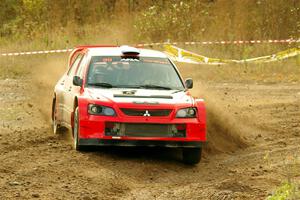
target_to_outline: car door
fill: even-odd
[[[56,115],[56,119],[57,119],[59,123],[64,122],[63,118],[64,100],[64,86],[67,75],[67,73],[65,73],[60,79],[56,85],[54,91],[55,95],[53,101],[54,99],[52,110],[53,108],[52,112],[53,116],[51,117],[54,117],[54,113]],[[55,109],[57,110],[54,110]]]
[[[68,110],[69,110],[68,116],[67,123],[71,124],[72,117],[72,113],[74,110],[74,101],[76,96],[80,96],[82,91],[80,86],[73,85],[73,79],[72,77],[71,87],[71,91],[69,91],[67,98],[68,103],[66,104],[70,106]],[[84,72],[88,61],[87,59],[87,55],[83,55],[76,70],[75,71],[75,75],[74,73],[73,77],[76,76],[81,77],[79,78],[83,79]]]
[[[78,53],[78,54],[74,60],[74,61],[67,74],[64,84],[64,108],[63,119],[66,124],[71,125],[71,114],[73,111],[73,93],[72,95],[73,89],[72,91],[73,85],[73,78],[79,65],[80,61],[81,61],[83,56],[82,53]]]

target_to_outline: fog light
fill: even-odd
[[[184,124],[177,124],[176,126],[177,130],[185,130],[186,129],[186,125]]]

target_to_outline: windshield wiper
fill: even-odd
[[[104,82],[99,82],[101,83],[90,83],[87,85],[102,87],[106,88],[110,88],[114,87],[112,84]]]
[[[163,86],[148,84],[144,85],[140,85],[137,87],[141,88],[150,89],[159,89],[168,90],[172,90],[172,88]]]
[[[101,87],[108,88],[137,88],[154,89],[171,90],[172,90],[172,88],[163,86],[149,84],[143,85],[113,85],[109,83],[103,82],[99,82],[101,83],[89,83],[88,85]]]
[[[176,90],[173,92],[171,93],[174,94],[180,92],[185,92],[186,90],[179,89],[181,90]]]

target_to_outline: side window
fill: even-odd
[[[82,75],[85,65],[86,67],[87,55],[84,55],[80,63],[78,69],[77,67],[76,76],[78,76],[82,78]]]
[[[76,58],[69,70],[67,74],[70,75],[74,75],[75,72],[80,61],[82,57],[82,56],[80,53]]]

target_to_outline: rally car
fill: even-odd
[[[53,133],[58,133],[64,128],[69,128],[72,132],[74,149],[79,150],[87,146],[128,146],[173,147],[182,148],[182,155],[184,163],[195,164],[201,160],[202,145],[206,140],[206,118],[204,100],[193,98],[188,90],[193,87],[192,79],[183,80],[176,66],[163,52],[127,46],[106,46],[96,45],[94,46],[80,46],[71,51],[67,70],[55,86],[52,108]]]

